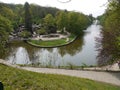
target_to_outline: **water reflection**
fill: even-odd
[[[9,58],[9,62],[13,64],[30,64],[30,61],[29,56],[25,48],[21,47],[18,47],[20,48],[16,48],[18,49],[16,50],[12,53],[11,53],[10,57],[7,58]]]
[[[96,44],[95,37],[99,36],[100,32],[100,30],[101,26],[94,24],[93,24],[86,30],[84,35],[77,38],[74,42],[69,45],[61,47],[55,48],[39,48],[31,46],[24,42],[21,42],[17,41],[11,42],[10,47],[10,52],[7,57],[6,60],[8,60],[12,63],[23,64],[32,64],[46,66],[66,66],[70,64],[78,66],[82,65],[84,63],[88,65],[96,65],[97,63],[96,57],[98,52],[96,50],[95,46]]]
[[[81,35],[81,36],[77,38],[74,42],[67,46],[65,46],[58,48],[58,50],[61,55],[61,56],[65,56],[67,54],[71,55],[72,56],[73,56],[78,53],[82,50],[82,45],[84,44],[83,39],[83,35]]]

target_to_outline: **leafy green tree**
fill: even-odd
[[[37,30],[37,34],[42,35],[46,34],[46,30],[44,28],[40,28],[42,29]]]
[[[119,44],[120,40],[119,42],[120,32],[120,4],[119,0],[109,0],[109,4],[105,14],[101,17],[100,18],[101,22],[102,21],[103,28],[103,32],[102,30],[103,37],[100,43],[101,43],[102,47],[102,48],[99,49],[100,51],[98,58],[99,59],[98,63],[101,65],[103,65],[115,62],[115,61],[119,60],[120,56],[120,48]]]
[[[67,16],[67,23],[68,21],[66,29],[68,29],[66,30],[76,35],[78,35],[82,33],[84,29],[86,29],[88,26],[90,21],[88,17],[81,13],[73,12],[69,12]]]
[[[0,14],[10,20],[13,21],[15,15],[12,9],[11,9],[6,5],[4,3],[0,3]]]
[[[87,28],[88,26],[89,24],[90,26],[91,21],[89,17],[81,13],[75,12],[71,12],[59,11],[58,13],[57,11],[56,19],[56,23],[58,27],[58,29],[63,30],[65,27],[66,31],[67,31],[76,35],[78,35],[83,32],[83,30]]]
[[[51,31],[51,27],[55,27],[55,21],[54,17],[50,14],[47,14],[44,19],[44,26],[48,33],[52,32]]]
[[[58,11],[56,15],[56,23],[59,30],[62,30],[67,27],[67,22],[68,24],[67,19],[67,12],[63,11]]]
[[[90,23],[92,23],[94,19],[93,15],[92,14],[88,14],[90,15],[88,16],[90,20]]]
[[[0,53],[5,53],[6,47],[8,41],[9,35],[12,30],[11,22],[7,19],[4,17],[0,15]]]
[[[26,31],[22,31],[20,34],[20,37],[27,38],[31,36],[31,33],[25,30]]]
[[[25,12],[25,27],[29,32],[33,33],[32,28],[32,21],[30,9],[30,6],[28,2],[26,2],[24,6]]]

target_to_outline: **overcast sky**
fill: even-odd
[[[42,6],[47,6],[56,7],[60,9],[66,9],[72,11],[70,10],[74,11],[72,10],[76,11],[83,12],[83,13],[88,15],[89,14],[93,14],[94,17],[95,15],[95,17],[99,15],[103,14],[106,8],[106,4],[108,0],[71,0],[71,2],[67,3],[61,3],[56,0],[0,0],[1,2],[8,3],[23,4],[27,1],[27,2],[32,3],[38,4]]]

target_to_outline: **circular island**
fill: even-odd
[[[33,46],[44,48],[47,48],[58,47],[67,45],[73,42],[77,37],[76,36],[72,34],[70,35],[56,34],[49,34],[47,35],[41,35],[35,38],[32,38],[26,41],[27,43]]]

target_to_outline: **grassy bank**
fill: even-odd
[[[120,87],[111,85],[109,84],[102,83],[86,79],[84,79],[73,77],[61,75],[44,74],[41,74],[33,72],[26,71],[18,69],[17,69],[0,64],[0,81],[2,81],[4,85],[5,90],[119,90]]]
[[[28,43],[35,46],[48,47],[53,47],[58,46],[65,45],[73,41],[76,37],[75,35],[71,35],[68,37],[69,39],[69,41],[67,41],[67,38],[60,39],[58,40],[49,40],[45,41],[39,40],[31,40],[27,41]]]
[[[22,67],[28,67],[26,66],[30,67],[43,68],[47,68],[60,69],[64,69],[77,70],[83,70],[85,68],[89,68],[96,67],[98,66],[92,65],[88,65],[84,64],[80,66],[77,66],[70,63],[67,64],[69,65],[63,66],[52,66],[51,64],[49,65],[42,65],[39,63],[35,63],[37,64],[17,64]]]

